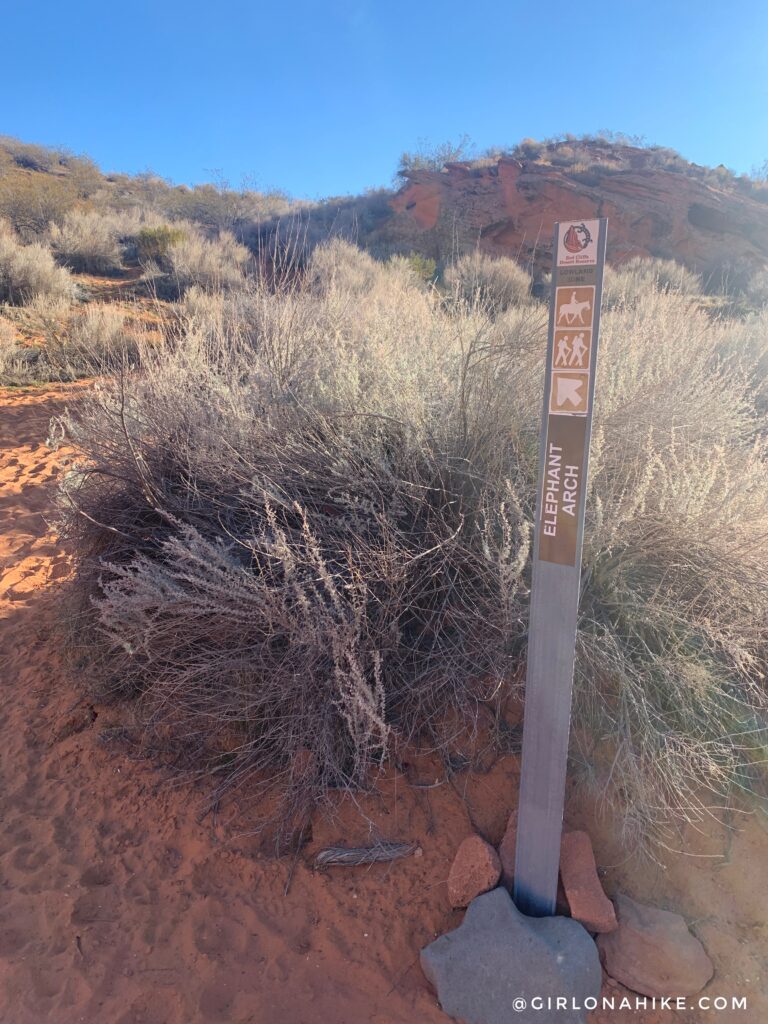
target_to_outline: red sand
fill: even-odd
[[[312,841],[297,858],[274,859],[236,817],[199,820],[204,794],[150,761],[131,757],[130,749],[101,741],[100,734],[125,720],[131,712],[87,703],[64,668],[53,628],[56,590],[69,564],[44,518],[66,452],[52,453],[44,446],[49,418],[77,394],[77,386],[38,392],[0,392],[0,664],[2,668],[0,743],[0,1020],[4,1024],[423,1024],[446,1022],[417,965],[420,946],[459,923],[463,913],[448,906],[446,882],[454,851],[473,826],[498,843],[517,794],[518,764],[513,756],[499,760],[488,774],[464,778],[457,788],[437,777],[434,763],[414,759],[406,777],[391,768],[373,794],[341,804],[333,822],[315,816]],[[747,1013],[644,1013],[595,1015],[595,1022],[754,1021],[768,1018],[765,977],[768,896],[762,871],[766,837],[755,819],[747,818],[744,832],[731,836],[727,861],[670,856],[664,871],[628,857],[583,804],[570,804],[568,824],[591,832],[600,864],[610,864],[605,887],[685,913],[718,969],[708,993],[750,996]],[[377,837],[418,842],[422,855],[384,865],[313,870],[314,854],[326,845],[362,845]],[[724,830],[714,827],[707,836],[691,836],[690,851],[723,853]]]

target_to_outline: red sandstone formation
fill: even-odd
[[[673,258],[704,275],[737,266],[743,272],[763,268],[768,260],[768,203],[738,190],[736,182],[718,187],[690,174],[647,166],[644,150],[622,147],[621,162],[607,169],[561,168],[548,163],[522,162],[506,156],[480,167],[464,163],[449,163],[440,171],[419,170],[407,173],[408,183],[392,198],[393,209],[423,233],[426,249],[430,231],[436,235],[435,245],[443,251],[451,234],[463,246],[479,244],[489,254],[510,256],[548,270],[555,219],[587,219],[605,215],[610,219],[608,258],[618,264],[635,255]]]

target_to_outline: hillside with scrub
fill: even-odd
[[[225,186],[176,187],[153,176],[105,175],[88,159],[7,139],[0,143],[0,399],[3,404],[3,651],[12,674],[14,745],[28,727],[47,760],[28,766],[74,788],[80,772],[107,805],[114,785],[118,807],[85,842],[64,835],[75,803],[31,808],[41,822],[49,811],[61,866],[107,871],[91,893],[118,877],[142,901],[175,900],[184,878],[210,902],[195,926],[158,920],[145,944],[176,942],[186,971],[203,956],[205,1020],[249,1019],[226,1001],[230,978],[210,961],[231,946],[244,964],[253,958],[248,936],[262,935],[268,983],[297,970],[302,1000],[322,999],[301,962],[320,956],[344,1022],[363,1010],[344,975],[351,957],[391,1020],[443,1020],[408,962],[447,922],[439,895],[457,840],[469,827],[498,843],[517,797],[533,523],[548,314],[545,244],[501,251],[483,230],[447,231],[445,216],[473,173],[527,161],[569,177],[558,208],[540,213],[540,240],[551,238],[554,215],[586,217],[586,175],[671,174],[686,188],[710,189],[726,207],[765,203],[765,187],[649,152],[601,139],[532,144],[462,163],[454,153],[405,155],[398,190],[315,203]],[[768,735],[768,304],[768,269],[753,238],[721,241],[717,262],[699,266],[693,245],[617,252],[606,272],[578,632],[567,820],[598,835],[609,882],[696,905],[718,971],[753,980],[766,959],[763,939],[747,953],[739,947],[765,812]],[[326,848],[386,849],[396,839],[412,845],[401,864],[375,864],[358,886],[368,916],[345,931],[357,912],[310,860]],[[143,998],[113,965],[102,979],[70,983],[71,1006],[95,1014],[99,999]],[[232,924],[220,890],[248,885],[254,871],[269,898]],[[102,919],[96,903],[83,899],[75,913],[78,939]],[[11,812],[13,872],[32,854]],[[165,1024],[183,1020],[190,1007],[163,994]],[[315,948],[307,914],[337,922]],[[160,868],[138,886],[142,842]],[[30,792],[10,786],[6,811],[30,806]],[[356,947],[364,924],[380,941],[377,954]],[[57,987],[46,1004],[29,997],[30,1014],[65,1004]],[[390,883],[402,918],[387,934]],[[58,885],[40,860],[38,895]],[[694,870],[680,850],[711,858]],[[716,884],[710,860],[732,866]],[[275,1021],[293,1022],[295,1005],[276,1011]],[[599,151],[605,172],[581,166]],[[134,838],[120,818],[135,814]]]

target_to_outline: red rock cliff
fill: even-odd
[[[444,256],[446,238],[453,237],[463,247],[476,244],[491,254],[510,256],[548,270],[554,221],[608,216],[609,220],[608,258],[617,264],[634,255],[670,257],[705,275],[729,267],[739,267],[742,272],[763,267],[768,260],[768,204],[728,187],[719,188],[683,173],[639,166],[604,173],[584,172],[504,157],[484,167],[454,162],[440,171],[416,171],[408,175],[409,181],[392,199],[393,209],[427,240],[430,234],[443,236],[440,248]]]

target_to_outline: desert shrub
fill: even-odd
[[[410,174],[419,170],[440,171],[448,163],[468,159],[473,147],[468,135],[462,135],[457,142],[447,141],[443,143],[433,144],[424,139],[420,140],[416,150],[403,152],[399,161],[397,173],[397,178],[404,179]]]
[[[21,386],[37,382],[42,379],[51,380],[50,375],[40,365],[42,352],[38,346],[21,344],[17,337],[12,324],[0,317],[0,387]]]
[[[225,294],[221,292],[206,292],[197,285],[193,285],[185,291],[178,304],[178,313],[184,323],[192,323],[205,327],[213,326],[217,331],[222,326],[225,307]]]
[[[116,368],[137,365],[140,355],[140,338],[135,329],[128,326],[125,311],[114,305],[103,303],[91,303],[74,313],[68,321],[63,332],[51,340],[46,349],[46,358],[59,372],[61,376],[66,378],[105,373]]]
[[[4,317],[0,316],[0,344],[6,347],[16,343],[16,330],[14,324]]]
[[[340,238],[334,238],[324,244],[320,245],[313,249],[306,276],[308,287],[319,294],[326,295],[333,290],[357,297],[361,297],[372,291],[381,280],[382,269],[375,259],[352,244]]]
[[[0,178],[0,219],[5,219],[24,242],[33,242],[46,234],[51,223],[62,224],[67,213],[79,203],[77,189],[71,179],[48,175],[19,172],[4,174]]]
[[[606,798],[624,794],[623,823],[629,843],[642,843],[652,826],[661,841],[673,842],[681,822],[701,819],[706,803],[730,802],[759,785],[767,733],[764,677],[767,653],[768,592],[760,582],[768,566],[768,488],[766,452],[746,364],[723,358],[723,333],[688,297],[647,289],[642,300],[605,313],[592,461],[576,683],[575,744],[586,776]]]
[[[750,391],[750,396],[759,419],[759,423],[763,424],[768,413],[768,305],[764,305],[758,309],[748,312],[745,316],[722,320],[718,325],[718,351],[722,360],[739,372],[748,383]]]
[[[515,158],[520,160],[535,161],[541,158],[546,150],[546,144],[531,138],[525,138],[513,148],[512,154]]]
[[[413,290],[422,283],[409,260],[396,257],[383,264],[341,238],[334,238],[314,249],[308,262],[305,277],[307,287],[315,293],[326,296],[333,294],[360,298],[383,294],[385,305],[390,303],[393,289]]]
[[[136,255],[141,264],[153,263],[161,267],[169,265],[169,255],[172,247],[182,242],[186,236],[184,229],[166,224],[140,227],[134,238],[134,243]]]
[[[768,305],[768,267],[753,274],[746,285],[744,294],[747,302],[751,305],[758,308],[762,308]]]
[[[644,301],[650,289],[687,295],[697,295],[701,293],[701,278],[675,261],[650,257],[634,257],[616,268],[607,266],[605,270],[603,293],[603,302],[606,307],[610,307],[623,304],[632,304]]]
[[[122,252],[119,240],[122,233],[122,226],[119,218],[91,211],[71,211],[65,215],[62,227],[54,224],[51,229],[51,246],[59,262],[75,272],[88,272],[96,274],[109,274],[120,270],[122,265]]]
[[[533,511],[547,309],[532,303],[490,313],[477,303],[447,303],[394,268],[336,242],[316,250],[305,274],[274,293],[257,282],[218,298],[210,316],[201,290],[188,291],[179,308],[189,311],[166,346],[148,353],[140,371],[103,384],[62,426],[82,457],[65,484],[61,525],[77,557],[71,609],[78,654],[101,660],[100,675],[139,700],[149,727],[187,743],[188,764],[222,779],[217,791],[249,780],[267,810],[288,819],[337,787],[357,786],[395,744],[420,735],[451,759],[461,720],[471,735],[487,711],[501,716],[504,701],[516,688],[525,634],[528,527]],[[724,327],[712,323],[691,298],[648,285],[642,299],[606,311],[594,443],[574,707],[573,763],[582,781],[598,789],[622,817],[628,841],[669,840],[676,823],[697,818],[705,807],[755,787],[765,750],[768,494],[765,454],[748,368],[724,355]]]
[[[165,284],[172,294],[183,294],[186,289],[194,285],[206,291],[224,290],[243,286],[246,267],[249,260],[248,250],[236,242],[231,234],[222,231],[215,239],[207,239],[195,233],[187,231],[181,239],[171,245],[167,253],[168,273]]]
[[[27,377],[28,373],[29,359],[18,342],[14,325],[3,317],[0,317],[0,386],[6,386],[23,382]]]
[[[76,181],[83,188],[86,182],[93,184],[100,176],[96,164],[88,157],[75,154],[63,147],[50,147],[32,143],[27,143],[9,136],[0,136],[0,151],[18,167],[27,170],[45,173],[66,173]]]
[[[359,783],[390,747],[391,737],[425,733],[438,745],[440,713],[448,706],[475,722],[512,667],[511,648],[520,640],[527,530],[515,492],[513,462],[503,474],[495,432],[481,455],[468,431],[490,396],[450,369],[463,356],[457,329],[479,360],[478,337],[488,324],[450,321],[416,288],[400,290],[386,309],[387,268],[379,268],[384,281],[371,304],[357,303],[335,283],[269,294],[260,289],[232,294],[222,327],[204,333],[191,321],[183,335],[137,377],[101,389],[71,429],[87,460],[68,484],[69,507],[83,510],[66,518],[67,534],[81,553],[79,581],[83,594],[96,600],[95,646],[124,661],[124,686],[140,694],[154,721],[197,731],[208,768],[227,769],[230,784],[259,772],[268,786],[295,778],[305,798],[318,799],[331,788]],[[167,697],[180,687],[188,695],[180,702]],[[184,482],[194,480],[194,499]]]
[[[94,303],[73,309],[69,301],[42,295],[20,311],[19,319],[23,334],[35,338],[34,345],[16,343],[5,347],[5,371],[0,371],[0,382],[7,384],[58,382],[71,381],[86,377],[126,371],[139,365],[144,346],[144,331],[138,328],[126,311],[112,304]]]
[[[15,164],[20,168],[43,172],[51,172],[59,167],[66,151],[60,148],[48,147],[32,143],[27,143],[9,136],[0,136],[0,149],[7,153]]]
[[[0,301],[15,305],[23,305],[38,297],[64,298],[71,297],[74,292],[74,286],[68,271],[56,265],[50,250],[39,242],[23,246],[10,230],[0,223]]]
[[[503,257],[494,258],[475,251],[461,257],[446,269],[444,276],[445,283],[457,299],[469,304],[481,304],[496,312],[502,311],[513,305],[529,302],[531,298],[531,276],[513,260]]]
[[[158,198],[157,208],[173,220],[188,220],[212,232],[228,231],[234,233],[243,225],[289,212],[290,204],[284,194],[278,192],[262,193],[247,189],[239,191],[231,189],[226,181],[202,184],[193,188],[181,187],[169,189],[166,194]]]
[[[426,284],[435,284],[437,277],[437,266],[435,260],[417,253],[412,252],[405,256],[401,255],[390,257],[390,262],[395,263],[401,263],[414,274],[416,278]]]

